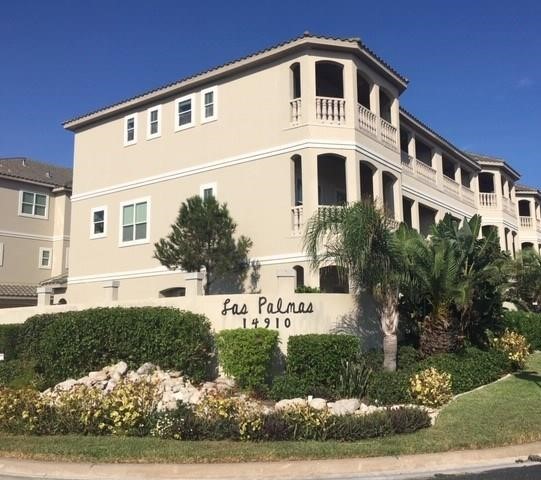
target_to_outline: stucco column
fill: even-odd
[[[420,232],[420,224],[419,207],[419,203],[417,200],[413,200],[413,202],[411,208],[411,218],[412,228],[419,232]]]
[[[532,197],[532,199],[529,199],[529,203],[530,217],[533,219],[532,222],[533,227],[535,228],[535,201]]]
[[[391,124],[397,128],[397,136],[399,133],[399,102],[397,98],[392,99],[391,108]]]
[[[403,213],[403,202],[402,193],[401,182],[400,178],[397,178],[393,186],[393,190],[394,212],[394,216],[395,220],[402,222],[404,218]]]
[[[41,287],[37,287],[36,291],[37,293],[37,305],[40,306],[47,306],[51,305],[53,291],[51,287],[47,286],[43,286]]]
[[[409,135],[408,142],[408,155],[413,158],[415,159],[416,157],[416,139],[414,134],[413,133]]]
[[[494,191],[496,195],[497,203],[497,205],[501,207],[502,203],[502,197],[503,195],[501,179],[501,175],[500,171],[495,171],[493,176],[494,186]]]
[[[471,189],[474,193],[474,201],[476,206],[480,205],[479,204],[479,178],[478,174],[473,174],[475,175],[472,175],[470,187]]]
[[[360,200],[360,163],[356,156],[355,152],[349,152],[346,158],[346,187],[347,199],[348,203],[357,202]]]
[[[302,153],[301,163],[302,161],[303,210],[303,223],[305,224],[312,215],[317,211],[318,203],[318,180],[317,157],[316,153],[313,151],[306,151]]]
[[[309,55],[305,55],[300,59],[301,85],[301,112],[302,116],[301,123],[303,124],[315,122],[315,108],[316,86],[315,65],[315,61],[313,57]]]
[[[358,124],[357,115],[358,117],[357,100],[357,83],[356,72],[357,72],[355,64],[351,61],[347,61],[344,65],[343,77],[344,87],[345,111],[345,125],[348,127],[353,128]]]
[[[432,159],[432,166],[436,171],[436,181],[437,185],[441,186],[443,183],[443,172],[442,155],[441,151],[435,151],[433,152]]]
[[[461,187],[462,185],[462,170],[459,164],[457,165],[455,165],[455,180]]]
[[[379,98],[380,96],[379,85],[378,85],[374,83],[372,86],[370,93],[370,100],[371,110],[378,118],[380,115],[380,105]],[[378,119],[378,123],[379,125],[379,121]]]
[[[205,274],[201,272],[189,272],[184,275],[185,283],[185,294],[187,297],[200,296],[204,295],[204,290],[203,283],[205,276]]]
[[[500,247],[502,251],[505,251],[506,250],[505,239],[505,230],[503,226],[504,225],[499,225],[498,228],[498,232],[500,243]]]
[[[106,282],[103,286],[105,294],[105,301],[108,302],[114,302],[118,301],[118,292],[120,284],[121,283],[117,280],[113,280]]]
[[[277,278],[277,294],[289,295],[295,292],[296,284],[296,272],[292,269],[279,269],[276,274]]]
[[[373,184],[374,202],[378,207],[383,208],[384,204],[383,185],[383,173],[381,169],[377,168],[373,174]]]

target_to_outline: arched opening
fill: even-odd
[[[494,177],[493,173],[485,172],[481,172],[479,175],[479,191],[482,193],[495,193]]]
[[[67,300],[64,298],[60,298],[57,303],[59,305],[63,305],[67,304]]]
[[[370,100],[371,85],[369,81],[357,70],[357,102],[369,110],[371,109]]]
[[[296,99],[301,97],[301,76],[300,63],[296,62],[290,66],[291,90],[291,98]]]
[[[343,205],[347,202],[346,189],[346,179],[345,158],[335,154],[323,154],[318,156],[318,162],[317,166],[318,172],[318,201],[319,205]]]
[[[403,220],[406,225],[410,228],[413,228],[412,215],[412,211],[415,205],[413,200],[404,196],[402,197],[403,207]]]
[[[511,235],[512,235],[512,252],[513,258],[516,258],[516,239],[517,233],[513,231]]]
[[[302,173],[302,160],[300,155],[295,155],[291,158],[292,180],[292,188],[293,206],[301,206],[303,203]]]
[[[164,289],[159,292],[159,298],[180,297],[185,296],[186,291],[185,287],[169,287],[171,288]]]
[[[498,231],[498,227],[493,225],[483,225],[481,231],[482,229],[482,234],[483,238],[487,238],[493,231],[496,235]]]
[[[519,216],[524,217],[531,217],[530,202],[527,200],[519,200],[518,205],[519,212]]]
[[[509,241],[510,231],[508,228],[504,228],[505,244],[505,249],[508,253],[510,250],[509,245]]]
[[[316,64],[316,96],[320,97],[343,98],[344,96],[343,81],[343,66],[342,64],[330,61],[318,61]]]
[[[362,201],[373,202],[374,200],[374,190],[373,185],[374,167],[370,164],[361,160],[360,165],[360,192]]]
[[[347,274],[340,275],[337,266],[327,266],[319,269],[320,285],[320,291],[323,293],[349,293],[349,287],[347,283]]]
[[[383,182],[383,202],[384,210],[387,216],[394,219],[395,217],[395,185],[397,181],[396,177],[388,172],[383,172],[382,178]]]
[[[296,278],[296,288],[299,288],[304,287],[305,283],[304,276],[304,269],[303,267],[299,265],[295,265],[293,268],[294,272],[295,270]]]
[[[529,242],[522,242],[521,247],[522,250],[533,250],[534,247],[533,243]]]
[[[425,237],[431,234],[432,226],[436,223],[436,219],[437,211],[425,205],[419,203],[419,223],[420,233]]]
[[[391,112],[392,100],[391,96],[387,94],[384,90],[380,88],[379,102],[380,110],[380,117],[389,123],[391,123]]]

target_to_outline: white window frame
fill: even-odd
[[[52,248],[42,247],[39,248],[38,267],[40,269],[46,269],[50,270],[52,267],[52,258],[53,252]],[[42,265],[43,253],[47,251],[49,254],[48,261],[47,265]]]
[[[161,116],[162,108],[161,104],[156,106],[152,107],[147,110],[147,140],[157,138],[161,136]],[[153,112],[157,112],[157,133],[151,133],[151,116]]]
[[[2,243],[0,243],[0,267],[4,266],[3,265],[4,255],[4,244]]]
[[[195,119],[196,111],[195,104],[196,98],[196,94],[190,94],[179,98],[175,100],[174,105],[174,118],[175,132],[187,129],[195,126],[196,122],[196,117]],[[191,102],[191,122],[180,126],[179,123],[178,112],[179,104],[188,100]]]
[[[34,218],[48,220],[49,204],[49,195],[45,193],[41,192],[37,192],[29,190],[19,190],[19,198],[18,215],[22,217]],[[36,195],[41,195],[45,196],[46,200],[45,205],[45,213],[43,216],[32,213],[32,214],[23,213],[22,209],[23,205],[23,197],[24,193],[28,193],[34,195],[33,207],[33,211],[35,211],[35,205],[36,207],[35,198]]]
[[[214,86],[209,88],[205,89],[200,92],[201,116],[201,124],[206,123],[217,120],[218,116],[218,86]],[[208,117],[205,114],[205,93],[213,93],[213,115]]]
[[[107,232],[108,212],[106,206],[102,206],[98,207],[95,207],[90,210],[90,239],[96,239],[103,238],[107,237]],[[104,211],[104,233],[94,233],[94,213],[100,211]]]
[[[150,241],[150,229],[151,207],[151,197],[144,197],[132,200],[121,202],[119,206],[119,247],[125,247],[144,244],[148,244]],[[123,207],[130,205],[134,205],[138,203],[142,203],[147,202],[146,234],[146,238],[142,239],[127,241],[123,241]]]
[[[123,120],[123,130],[124,142],[124,146],[128,146],[133,145],[137,143],[138,125],[138,119],[137,114],[131,114],[125,116]],[[134,137],[132,141],[128,141],[128,122],[130,119],[134,119]]]
[[[200,196],[204,201],[204,191],[208,189],[212,189],[214,198],[217,199],[218,197],[218,193],[217,184],[216,182],[212,182],[210,183],[202,184],[200,187]]]

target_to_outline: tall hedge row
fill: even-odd
[[[75,378],[111,363],[123,360],[133,369],[145,362],[151,362],[165,369],[175,369],[196,380],[203,380],[209,375],[213,357],[214,344],[209,322],[204,316],[171,308],[151,307],[127,308],[100,308],[33,316],[24,324],[20,356],[35,359],[36,371],[43,376],[46,384],[53,384],[70,377]]]
[[[534,350],[541,350],[541,314],[521,311],[515,311],[511,312],[506,312],[504,317],[506,327],[513,331],[524,335]]]
[[[0,325],[0,353],[4,353],[5,361],[13,360],[16,356],[17,347],[20,341],[21,334],[23,326],[22,324],[7,324],[5,325]]]

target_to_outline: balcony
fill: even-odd
[[[290,122],[292,126],[295,126],[300,124],[302,119],[301,112],[301,106],[302,106],[300,97],[290,101]]]
[[[454,180],[444,175],[443,176],[443,186],[445,191],[452,194],[456,196],[459,196],[460,192],[460,185]]]
[[[316,120],[326,124],[337,125],[344,125],[346,120],[345,111],[346,103],[343,98],[316,97]]]
[[[520,221],[520,227],[526,229],[533,229],[534,225],[534,222],[532,217],[526,216],[521,216],[519,217]]]
[[[410,156],[405,152],[401,152],[401,162],[405,172],[413,176],[417,176],[421,177],[426,180],[435,185],[436,181],[437,171],[430,166],[417,159]]]
[[[291,208],[291,213],[292,233],[294,236],[298,236],[302,235],[303,225],[304,225],[303,220],[303,206],[296,206]]]
[[[483,192],[479,193],[479,204],[481,207],[488,208],[493,208],[497,206],[497,198],[495,193],[490,193]]]
[[[377,116],[370,110],[364,106],[358,103],[359,127],[360,129],[372,135],[377,136]]]
[[[470,204],[474,206],[475,204],[475,195],[474,191],[467,187],[463,185],[461,187],[461,197]]]

